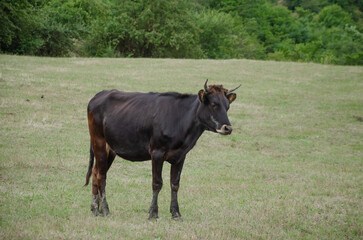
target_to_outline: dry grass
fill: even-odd
[[[215,61],[211,60],[47,58],[24,57],[0,55],[0,239],[248,239],[362,239],[363,211],[363,124],[359,119],[363,116],[363,68],[291,63],[238,60]],[[197,93],[207,77],[211,83],[222,83],[229,88],[241,83],[236,102],[232,104],[229,115],[235,131],[231,136],[223,137],[208,132],[203,135],[194,149],[189,153],[183,170],[179,199],[183,222],[172,221],[169,212],[169,164],[164,165],[164,187],[159,196],[160,221],[154,223],[147,220],[147,212],[151,197],[151,162],[133,163],[117,159],[109,172],[107,185],[111,216],[107,218],[93,218],[89,209],[91,198],[90,188],[83,188],[88,161],[89,140],[85,108],[90,98],[100,90],[114,88],[127,91],[173,91]]]

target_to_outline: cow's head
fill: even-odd
[[[204,91],[203,89],[198,92],[199,101],[201,102],[200,106],[198,110],[198,115],[199,119],[206,128],[206,129],[210,131],[217,132],[220,134],[225,135],[231,134],[232,128],[227,115],[227,112],[231,103],[236,99],[236,94],[231,92],[240,87],[240,85],[237,87],[229,90],[222,87],[222,85],[211,85],[207,86],[208,78],[204,85]]]

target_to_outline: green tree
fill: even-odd
[[[100,1],[94,0],[51,0],[38,12],[41,20],[39,29],[37,31],[43,42],[37,51],[37,55],[56,56],[67,56],[78,52],[80,55],[84,54],[77,45],[77,43],[84,40],[90,32],[89,27],[92,18],[102,17],[100,9],[102,5]]]
[[[350,24],[354,24],[352,19],[350,15],[346,12],[338,5],[334,4],[326,7],[323,9],[321,11],[318,15],[318,22],[322,24],[326,27],[329,28],[335,26],[344,26],[347,24],[352,25]]]
[[[36,31],[39,26],[39,19],[33,6],[28,1],[24,0],[4,0],[0,2],[0,50],[3,52],[9,52],[19,54],[35,54],[38,47],[42,44],[42,40],[37,36]]]
[[[233,17],[229,14],[228,14],[214,10],[208,10],[196,15],[196,21],[200,30],[199,40],[205,57],[214,59],[223,58],[248,58],[263,59],[265,56],[263,46],[259,44],[258,40],[250,36],[246,31],[242,23],[241,17]]]
[[[98,56],[106,54],[108,52],[115,52],[120,55],[126,56],[143,57],[183,57],[192,58],[201,57],[202,53],[198,44],[198,30],[195,26],[192,16],[188,10],[190,6],[187,1],[169,1],[165,0],[145,1],[140,1],[136,2],[130,0],[122,2],[124,4],[114,4],[108,10],[108,16],[107,18],[96,21],[92,27],[92,35],[89,48],[91,53]]]
[[[1,0],[0,5],[0,51],[7,53],[52,56],[102,56],[115,57],[122,56],[145,57],[204,58],[244,58],[305,61],[338,64],[362,64],[363,32],[362,10],[363,4],[360,0],[243,0],[129,0]]]

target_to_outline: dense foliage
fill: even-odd
[[[183,58],[209,58],[216,59],[237,58],[264,59],[358,65],[363,64],[363,3],[357,0],[179,0],[3,0],[0,3],[0,51],[4,53],[50,56],[160,57]]]

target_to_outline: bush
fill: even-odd
[[[322,9],[320,13],[318,15],[318,22],[322,24],[324,26],[328,28],[340,26],[344,26],[347,24],[351,25],[353,24],[353,20],[352,20],[350,15],[346,12],[338,5],[334,4],[326,7]]]
[[[264,58],[264,50],[256,38],[251,37],[246,31],[242,23],[241,17],[233,17],[229,14],[212,10],[208,10],[197,14],[196,17],[196,22],[200,30],[199,41],[205,57],[214,59],[229,58],[251,58],[260,59]]]
[[[87,25],[89,22],[90,14],[97,5],[96,1],[76,0],[65,1],[51,0],[39,12],[40,20],[40,26],[37,31],[43,42],[37,51],[37,55],[50,56],[67,56],[77,51],[75,43],[82,40],[89,32]],[[91,1],[96,6],[90,7],[90,6]]]
[[[129,0],[120,5],[114,5],[109,9],[107,18],[96,21],[92,26],[92,35],[89,41],[88,49],[90,54],[96,56],[102,56],[105,49],[111,48],[123,56],[146,57],[176,57],[197,58],[203,56],[198,43],[198,38],[197,29],[194,24],[192,17],[188,11],[189,7],[188,3],[184,1],[171,1],[163,0],[134,2]]]
[[[38,47],[42,45],[43,41],[36,33],[36,31],[39,27],[39,18],[36,13],[36,9],[26,0],[5,0],[0,2],[0,48],[2,52],[9,52],[17,54],[27,54],[31,55],[35,54]]]

